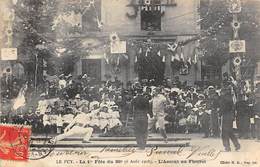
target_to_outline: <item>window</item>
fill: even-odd
[[[160,0],[144,0],[142,1],[141,12],[141,30],[150,31],[160,31],[161,29],[161,4]]]
[[[93,32],[98,31],[100,30],[101,22],[101,0],[95,0],[93,5],[91,5],[92,0],[84,0],[86,1],[81,1],[83,2],[82,5],[84,9],[83,11],[82,20],[82,27],[83,31],[88,32]]]

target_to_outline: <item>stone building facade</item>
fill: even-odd
[[[177,75],[179,75],[180,79],[187,82],[192,85],[196,81],[201,80],[200,61],[197,62],[196,67],[192,64],[187,75],[180,75],[179,72],[173,74],[171,63],[172,55],[169,51],[167,45],[176,42],[184,42],[189,40],[199,34],[200,27],[197,21],[199,20],[198,10],[199,4],[199,0],[192,0],[188,1],[180,0],[163,0],[155,5],[156,1],[122,0],[101,0],[100,7],[100,21],[102,24],[100,31],[94,31],[88,35],[81,35],[80,38],[84,38],[85,41],[88,41],[90,46],[106,41],[105,48],[109,43],[109,39],[112,33],[116,33],[118,37],[121,41],[126,41],[126,52],[123,57],[121,55],[119,61],[119,72],[113,69],[116,63],[107,63],[104,55],[109,56],[116,56],[110,54],[108,50],[101,47],[92,49],[91,51],[80,59],[75,66],[74,74],[82,74],[86,73],[99,79],[100,80],[105,80],[107,75],[108,76],[116,77],[126,83],[128,81],[132,81],[138,77],[138,72],[135,71],[136,55],[138,55],[141,47],[146,45],[147,39],[151,40],[151,48],[158,48],[154,52],[158,53],[159,51],[161,57],[163,57],[164,66],[164,77],[171,78]],[[197,41],[195,40],[184,44],[183,47],[178,47],[177,52],[183,55],[185,61],[194,57]],[[145,24],[149,24],[149,21],[143,19],[148,18],[143,16],[143,12],[149,14],[149,10],[154,11],[158,10],[160,14],[159,14],[157,23],[151,23],[151,27],[145,27]],[[156,21],[156,13],[150,17],[153,17]],[[145,52],[144,47],[142,52]],[[88,24],[83,22],[82,24]],[[143,23],[147,21],[148,23]]]

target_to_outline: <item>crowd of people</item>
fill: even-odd
[[[137,90],[142,90],[141,92],[151,103],[150,109],[153,113],[154,107],[152,105],[156,94],[160,94],[160,98],[165,98],[164,109],[161,113],[164,121],[158,121],[153,125],[154,119],[148,119],[150,131],[156,132],[158,127],[165,126],[165,133],[192,133],[203,132],[205,137],[220,137],[220,115],[219,111],[221,102],[220,97],[222,88],[229,86],[232,92],[232,101],[234,102],[236,111],[234,127],[238,129],[239,137],[244,138],[254,137],[260,137],[256,130],[254,119],[256,114],[253,109],[254,105],[254,100],[253,91],[247,88],[245,82],[237,83],[227,75],[224,77],[222,85],[190,86],[180,81],[178,77],[171,81],[167,80],[160,85],[155,85],[153,81],[145,79],[138,81],[128,82],[125,87],[123,83],[116,78],[106,81],[97,84],[94,78],[90,77],[86,74],[72,78],[72,75],[66,75],[62,74],[56,79],[46,81],[36,105],[32,107],[28,98],[26,100],[26,110],[22,107],[15,111],[12,111],[11,107],[7,108],[9,114],[1,114],[1,121],[14,123],[31,125],[33,133],[50,133],[59,134],[63,133],[67,126],[72,122],[76,115],[83,112],[91,114],[88,125],[92,127],[95,132],[107,133],[116,129],[122,129],[122,127],[130,127],[131,122],[133,115],[133,107],[132,102],[137,94]],[[2,105],[3,110],[5,105]],[[115,131],[120,133],[120,130]]]

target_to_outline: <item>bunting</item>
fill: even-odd
[[[162,63],[163,61],[164,63],[166,58],[165,57],[165,54],[162,59]]]
[[[120,57],[118,55],[117,60],[117,66],[121,65],[120,64]]]
[[[25,94],[27,90],[28,87],[27,84],[21,88],[18,95],[14,101],[13,108],[14,112],[15,111],[20,108],[26,105]]]
[[[192,64],[191,57],[189,57],[187,61],[187,63],[191,65]]]
[[[161,57],[161,54],[160,49],[157,53],[158,56]]]
[[[140,48],[138,53],[141,54],[142,52],[142,48]]]
[[[137,63],[138,59],[136,55],[135,57],[135,61],[133,62]]]
[[[172,44],[167,44],[168,49],[167,47],[167,49],[173,52],[175,52],[178,46],[178,44],[176,43]]]
[[[181,59],[179,54],[177,52],[174,57],[175,57],[175,60],[180,61]]]
[[[195,53],[193,61],[193,64],[197,64],[198,60],[197,61],[198,57],[197,53]]]
[[[174,62],[175,58],[175,56],[173,55],[171,55],[171,62]]]
[[[150,48],[148,47],[145,53],[146,58],[148,56],[148,52],[150,52]]]
[[[192,62],[191,57],[189,57],[186,64],[187,64],[189,70],[191,68]]]
[[[109,64],[109,60],[107,55],[108,54],[104,53],[104,57],[106,64]]]
[[[183,50],[180,55],[180,60],[183,61],[184,61],[184,57]]]

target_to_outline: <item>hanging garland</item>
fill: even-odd
[[[158,57],[158,63],[162,63],[163,66],[165,66],[166,59],[166,55],[171,56],[171,67],[174,74],[178,72],[182,75],[188,75],[191,69],[192,65],[196,66],[198,61],[197,48],[194,49],[193,54],[189,56],[187,56],[186,60],[184,57],[184,48],[190,39],[188,39],[188,40],[180,42],[169,43],[165,42],[155,43],[150,40],[143,42],[137,41],[131,44],[136,46],[137,53],[134,59],[135,67],[135,72],[138,73],[142,72],[144,69],[142,61],[147,61],[151,55],[157,54],[157,56],[152,58],[157,59]],[[180,53],[177,51],[180,47]]]

